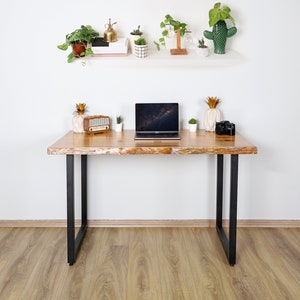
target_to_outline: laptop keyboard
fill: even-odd
[[[179,138],[179,137],[178,133],[163,133],[159,134],[149,133],[137,133],[136,136],[136,138],[153,139],[166,139]]]

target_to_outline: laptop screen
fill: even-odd
[[[136,132],[156,132],[154,133],[163,132],[179,132],[179,122],[178,103],[136,103],[135,116]]]

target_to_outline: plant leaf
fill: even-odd
[[[57,48],[64,51],[68,49],[68,44],[64,43],[65,44],[59,45],[58,44]]]
[[[93,52],[91,48],[87,48],[85,52],[87,56],[88,55],[94,54],[93,53]]]
[[[220,2],[216,3],[215,2],[214,9],[216,9],[220,8],[221,4]]]
[[[158,43],[155,41],[153,41],[158,51],[160,51],[160,47],[159,43]]]
[[[168,34],[168,30],[164,30],[162,33],[162,36],[167,36]]]
[[[72,51],[68,56],[68,61],[67,59],[68,63],[71,63],[73,61],[74,57],[74,53]]]
[[[160,24],[160,28],[165,28],[166,26],[164,22],[161,22]]]

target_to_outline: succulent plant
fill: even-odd
[[[116,118],[116,122],[117,124],[121,124],[123,120],[121,116],[117,116]]]
[[[197,120],[195,118],[191,118],[188,122],[190,124],[197,124]]]
[[[147,45],[147,42],[145,38],[138,38],[138,39],[134,41],[135,45]]]
[[[140,31],[140,26],[139,24],[137,29],[133,29],[131,33],[129,34],[135,35],[139,35],[140,36],[144,33]]]
[[[201,48],[207,48],[207,46],[205,44],[204,38],[200,39],[198,41],[198,47]]]

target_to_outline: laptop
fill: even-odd
[[[179,103],[135,103],[135,139],[166,139],[170,140],[171,139],[176,140],[180,139],[179,130]]]

